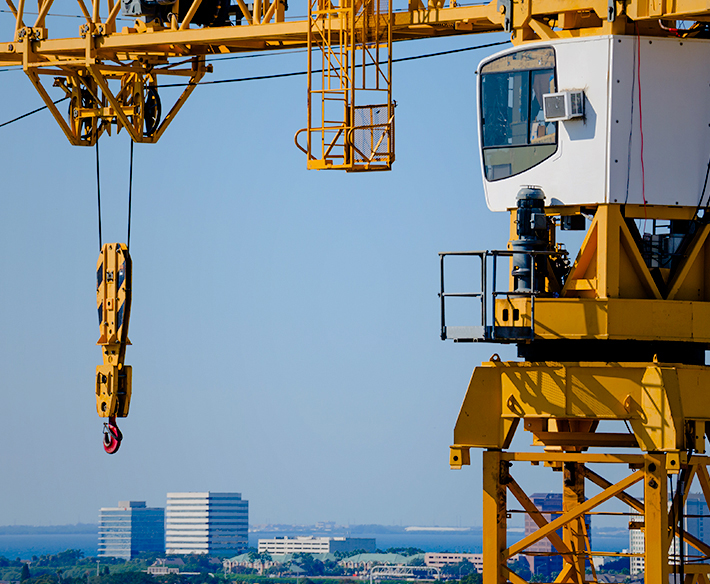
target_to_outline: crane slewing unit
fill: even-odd
[[[449,462],[456,469],[470,463],[470,448],[483,449],[484,583],[525,582],[509,561],[522,556],[556,582],[598,581],[591,560],[606,553],[594,549],[587,518],[610,513],[608,502],[621,500],[631,511],[629,526],[644,531],[645,550],[625,554],[643,559],[646,583],[665,584],[674,573],[685,584],[710,581],[710,544],[697,534],[686,532],[685,501],[693,489],[710,502],[706,428],[710,420],[710,372],[705,355],[710,346],[710,99],[710,43],[702,23],[682,32],[657,19],[658,32],[599,35],[528,42],[483,60],[478,69],[479,141],[484,188],[489,209],[511,213],[510,240],[505,250],[441,253],[442,338],[462,342],[482,342],[517,345],[519,361],[502,361],[497,354],[474,371],[455,427]],[[562,500],[556,516],[541,512],[523,488],[517,469],[525,462],[559,471]],[[479,275],[477,288],[463,292],[446,290],[444,268],[465,259]],[[506,528],[511,509],[526,514],[535,527],[517,542],[508,543]],[[463,297],[476,304],[476,319],[463,323],[449,323],[447,305]],[[536,452],[510,452],[518,427],[529,433]],[[577,258],[571,258],[562,241],[567,231],[585,232]],[[619,468],[629,469],[619,480]]]

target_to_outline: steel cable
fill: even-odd
[[[292,72],[249,77],[204,81],[196,83],[179,83],[159,85],[156,87],[163,88],[169,88],[220,84],[283,78],[287,77],[307,75],[307,71]],[[404,62],[446,55],[509,44],[511,41],[500,41],[492,43],[443,51],[421,55],[392,59],[392,63]],[[312,70],[312,73],[322,73],[322,69]],[[377,63],[368,63],[363,66],[373,66]],[[364,65],[356,65],[358,68]]]
[[[169,84],[158,86],[162,88],[177,87],[184,87],[192,85],[208,85],[264,80],[306,75],[307,71],[294,72],[250,77],[207,81],[196,83]],[[467,47],[427,54],[393,59],[392,63],[409,61],[451,54],[509,44],[511,41],[500,41],[498,42],[485,44],[472,47]],[[32,111],[0,124],[0,128],[21,120],[47,108],[46,104]],[[68,99],[68,96],[52,102],[57,104]],[[313,73],[322,72],[314,69]]]
[[[98,217],[98,225],[99,247],[99,253],[102,249],[102,235],[101,212],[101,199],[100,176],[100,170],[99,147],[99,143],[97,139],[96,144],[96,167],[97,189]]]
[[[127,248],[130,253],[131,220],[132,202],[132,190],[133,168],[133,160],[134,142],[132,139],[130,142],[130,152],[129,175],[129,182],[128,205],[128,213],[127,236]]]

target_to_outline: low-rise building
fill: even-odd
[[[338,563],[348,570],[355,572],[369,571],[374,565],[407,565],[421,561],[424,562],[425,554],[417,554],[410,556],[406,556],[394,553],[363,553],[344,558]]]
[[[267,552],[258,554],[250,553],[246,553],[223,560],[224,573],[234,573],[240,567],[256,570],[260,575],[270,568],[276,566],[282,566],[291,562],[295,559],[294,554],[278,554],[272,555]],[[337,557],[329,553],[323,553],[319,554],[312,554],[313,559],[324,563],[327,561],[337,561]]]
[[[181,569],[185,565],[183,560],[179,558],[158,558],[152,565],[147,568],[146,572],[152,575],[156,575],[179,574]]]
[[[478,573],[483,573],[483,555],[480,553],[426,553],[424,557],[425,562],[425,566],[441,568],[448,565],[455,565],[465,561],[467,561],[473,565]]]
[[[391,553],[368,553],[358,554],[338,560],[338,556],[331,553],[313,553],[312,558],[323,563],[330,562],[336,562],[349,573],[368,573],[375,566],[387,565],[392,566],[405,566],[412,565],[424,568],[425,554],[417,554],[409,556]],[[305,552],[298,552],[286,554],[271,554],[267,552],[257,553],[243,553],[223,561],[223,566],[226,573],[236,572],[238,567],[250,568],[256,570],[261,574],[272,567],[290,564],[292,571],[298,572],[298,564],[299,560],[295,554]]]
[[[370,538],[330,537],[299,536],[297,537],[278,537],[258,540],[258,552],[280,555],[286,554],[301,553],[319,554],[324,553],[347,553],[360,550],[373,553],[376,549],[376,539]]]
[[[230,574],[236,572],[236,568],[247,568],[257,570],[260,575],[267,569],[275,564],[273,558],[270,560],[266,560],[261,557],[261,554],[245,553],[233,557],[224,559],[223,562],[223,566],[225,573]]]

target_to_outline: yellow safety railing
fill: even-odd
[[[392,0],[311,0],[309,15],[308,42],[309,55],[308,72],[308,122],[306,131],[306,148],[300,147],[308,154],[308,169],[344,169],[349,171],[388,170],[394,161],[394,103],[391,96],[392,46]]]

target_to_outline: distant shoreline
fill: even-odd
[[[90,524],[78,523],[76,524],[53,525],[47,526],[13,525],[11,526],[0,526],[0,535],[31,535],[70,534],[87,534],[98,533],[98,524]]]
[[[259,538],[307,535],[337,537],[343,536],[376,538],[377,547],[384,550],[396,547],[411,547],[433,552],[481,553],[483,536],[482,527],[417,527],[413,530],[403,526],[365,525],[337,526],[333,525],[289,526],[281,524],[272,526],[258,525],[250,527],[249,544],[255,548]],[[0,555],[11,559],[54,554],[70,549],[81,549],[88,558],[97,555],[98,539],[98,524],[75,524],[71,525],[37,526],[0,526]],[[618,551],[628,546],[628,530],[619,528],[592,528],[594,548],[599,551]],[[523,535],[523,527],[512,525],[508,531],[508,543],[519,540]]]
[[[456,527],[444,526],[413,526],[370,524],[355,524],[347,526],[337,525],[299,525],[277,524],[260,525],[256,524],[249,527],[249,533],[278,534],[286,533],[293,534],[300,533],[318,535],[348,535],[355,536],[362,533],[373,534],[403,534],[416,532],[443,533],[455,533],[482,532],[482,526],[460,526]]]
[[[355,535],[359,533],[373,533],[390,534],[420,532],[435,533],[457,533],[482,532],[481,526],[458,527],[436,526],[394,526],[374,524],[358,524],[346,526],[334,525],[323,526],[318,524],[308,525],[268,524],[249,526],[249,533],[260,534],[278,534],[286,532],[290,534],[300,533],[317,535]],[[0,526],[0,535],[33,535],[56,534],[87,534],[98,533],[98,524],[80,523],[72,524],[42,526],[22,525]]]
[[[476,528],[468,527],[426,527],[412,526],[404,528],[406,532],[419,532],[438,533],[436,532],[445,533],[463,533],[472,531]]]

